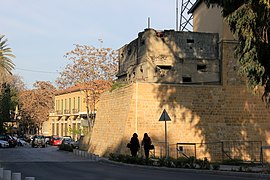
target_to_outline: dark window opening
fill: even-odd
[[[141,45],[145,45],[145,40],[142,40],[141,43]]]
[[[194,39],[187,39],[187,43],[194,43]]]
[[[127,75],[126,74],[118,76],[118,79],[123,79],[127,77]]]
[[[172,66],[166,65],[159,65],[157,66],[159,69],[170,70],[172,69]]]
[[[131,55],[131,49],[128,50],[128,55]]]
[[[184,83],[189,82],[193,82],[192,81],[191,77],[182,77],[183,84]]]
[[[206,72],[207,70],[207,66],[205,65],[197,65],[197,70],[199,71]]]
[[[157,37],[163,38],[164,37],[164,33],[162,32],[158,32],[156,33]]]

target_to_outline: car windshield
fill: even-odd
[[[43,136],[37,136],[34,138],[39,139],[43,139],[45,137]]]
[[[55,140],[61,140],[61,138],[59,137],[55,138],[53,139]]]

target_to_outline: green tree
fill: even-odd
[[[6,46],[9,46],[6,44],[8,40],[6,39],[4,39],[4,35],[0,35],[0,134],[3,130],[3,123],[4,121],[8,121],[10,119],[9,114],[10,114],[11,102],[12,102],[10,98],[11,98],[10,92],[11,92],[10,86],[7,81],[7,80],[12,73],[12,71],[14,68],[14,64],[10,58],[15,58],[15,57],[12,53],[11,55],[12,50]]]
[[[3,122],[14,120],[16,120],[16,115],[15,111],[19,101],[19,99],[18,95],[20,91],[24,89],[24,84],[19,76],[13,75],[7,75],[5,79],[5,83],[2,83],[2,86],[0,96],[0,113],[1,111],[0,121],[1,125],[0,126],[0,131],[3,131]]]
[[[1,75],[5,74],[7,73],[12,74],[12,70],[13,70],[15,65],[14,64],[10,58],[14,58],[16,57],[12,54],[10,53],[12,52],[11,48],[8,48],[6,42],[7,44],[8,39],[4,39],[4,35],[0,35],[0,71]]]
[[[222,13],[225,20],[229,25],[232,32],[237,38],[239,42],[237,47],[235,51],[240,65],[239,71],[241,75],[247,76],[247,83],[250,88],[254,89],[260,86],[264,86],[265,90],[262,98],[268,103],[270,103],[269,99],[270,95],[270,48],[269,44],[270,18],[270,9],[269,0],[203,0],[209,7],[217,5],[217,6],[222,8]]]

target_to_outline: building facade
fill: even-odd
[[[49,114],[49,120],[43,123],[43,134],[46,135],[71,136],[77,140],[81,134],[82,136],[87,129],[88,125],[87,121],[85,95],[85,91],[79,86],[73,86],[73,87],[63,90],[56,92],[54,98],[54,111]]]
[[[219,161],[225,158],[239,158],[250,161],[270,160],[270,152],[266,150],[262,152],[261,146],[270,146],[270,113],[261,99],[262,91],[252,92],[247,89],[244,79],[237,72],[238,63],[234,53],[234,49],[237,43],[221,16],[221,10],[217,8],[208,9],[202,1],[197,1],[191,11],[194,17],[194,32],[181,32],[169,30],[159,31],[152,29],[146,29],[137,35],[138,37],[120,49],[120,59],[118,77],[118,81],[128,82],[127,86],[113,91],[104,93],[100,99],[100,108],[97,113],[95,124],[91,137],[90,146],[88,151],[104,157],[112,153],[130,154],[129,150],[126,145],[135,131],[141,141],[144,133],[148,133],[156,147],[155,156],[164,156],[165,146],[164,122],[159,121],[161,114],[165,108],[172,120],[167,123],[167,140],[171,157],[177,157],[180,152],[176,150],[178,144],[184,144],[182,150],[185,154],[194,155],[194,147],[196,146],[195,154],[197,158],[207,158],[214,161]]]

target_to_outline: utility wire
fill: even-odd
[[[60,73],[56,71],[56,72],[43,71],[37,70],[33,70],[20,68],[16,68],[14,69],[25,71],[33,72],[38,73],[43,73],[54,74],[58,74]]]

